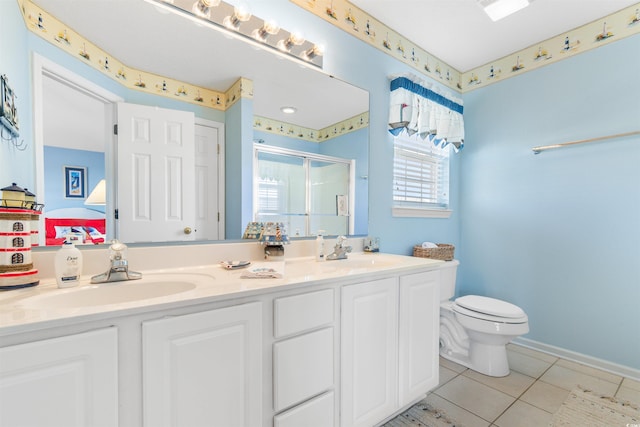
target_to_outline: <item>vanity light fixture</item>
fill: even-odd
[[[307,60],[311,60],[317,56],[320,56],[324,54],[324,46],[322,45],[314,45],[313,47],[305,51],[302,55],[303,58]]]
[[[256,39],[260,41],[265,42],[270,35],[276,35],[280,30],[280,28],[276,22],[272,20],[268,21],[265,21],[262,27],[253,31],[252,36]]]
[[[304,65],[310,65],[319,68],[323,68],[323,49],[306,39],[299,33],[286,31],[273,21],[267,21],[253,15],[245,4],[239,3],[236,7],[222,0],[143,0],[151,4],[162,13],[171,12],[193,21],[197,25],[204,25],[222,33],[227,36],[243,39],[254,46],[272,49],[275,54],[298,62]],[[278,34],[279,40],[272,36]]]
[[[202,18],[210,18],[211,14],[211,8],[216,7],[220,4],[220,0],[197,0],[193,5],[192,10],[194,14]],[[164,1],[168,3],[173,4],[173,0]]]
[[[277,44],[277,47],[282,51],[290,52],[293,46],[298,46],[305,42],[304,36],[300,33],[293,32],[285,39],[280,40]]]
[[[483,8],[492,21],[497,21],[518,11],[524,8],[530,4],[530,0],[478,0],[478,4]]]
[[[246,4],[239,4],[238,6],[234,7],[234,11],[233,15],[225,17],[223,21],[223,25],[229,29],[235,30],[239,29],[241,23],[249,20],[252,16],[250,10]]]
[[[293,114],[298,110],[294,107],[290,106],[284,106],[280,108],[281,111],[286,114]]]

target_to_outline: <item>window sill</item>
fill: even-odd
[[[452,211],[448,209],[421,209],[417,208],[397,207],[392,207],[392,217],[407,217],[430,218],[443,218],[445,219],[451,217]]]

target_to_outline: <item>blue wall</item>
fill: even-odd
[[[69,149],[49,146],[44,146],[44,154],[46,159],[44,172],[45,176],[45,196],[44,200],[46,200],[45,212],[62,208],[75,208],[80,207],[93,209],[104,213],[104,206],[88,206],[84,205],[84,199],[65,198],[64,177],[63,166],[86,167],[87,181],[86,198],[90,193],[100,180],[105,178],[105,155],[101,152],[82,150]]]
[[[640,138],[635,136],[532,154],[531,147],[640,130],[640,98],[637,93],[640,73],[640,34],[537,70],[464,94],[466,142],[461,163],[461,235],[458,289],[461,294],[473,293],[501,298],[521,306],[529,315],[531,331],[526,338],[640,369],[640,322],[637,315],[640,302]]]
[[[6,74],[9,80],[9,84],[17,97],[16,104],[20,125],[20,134],[19,141],[24,141],[26,149],[21,151],[4,141],[0,141],[0,189],[15,182],[22,187],[35,191],[35,168],[31,110],[32,112],[30,81],[31,70],[29,61],[25,26],[16,1],[1,1],[0,3],[0,75]],[[20,165],[20,168],[9,168],[8,165]]]

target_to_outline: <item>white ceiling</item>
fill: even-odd
[[[527,7],[495,23],[487,16],[475,0],[350,0],[358,7],[395,31],[460,72],[465,72],[581,26],[637,3],[637,0],[535,0]]]

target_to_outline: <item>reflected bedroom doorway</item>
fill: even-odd
[[[36,160],[36,182],[38,199],[45,205],[39,232],[41,246],[60,246],[67,236],[80,244],[99,244],[115,238],[115,221],[113,213],[105,208],[113,197],[113,171],[109,168],[113,135],[111,128],[116,106],[122,99],[59,65],[34,54],[34,128]],[[106,190],[98,200],[88,201],[89,197],[103,179],[107,182]]]

